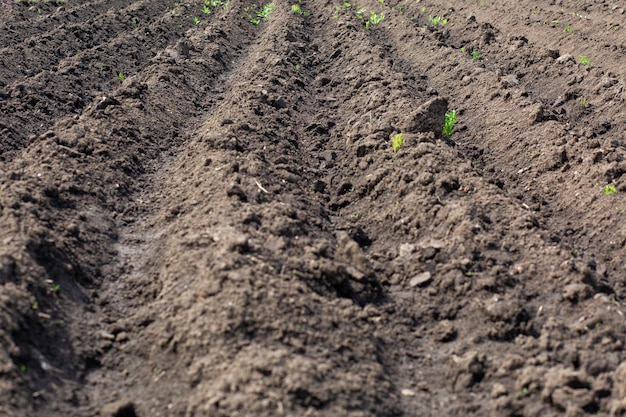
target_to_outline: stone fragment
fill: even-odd
[[[428,284],[432,281],[432,275],[430,272],[426,271],[419,274],[412,278],[409,283],[410,287],[413,288],[419,286],[424,286]]]

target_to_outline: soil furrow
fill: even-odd
[[[47,131],[55,121],[65,117],[76,117],[96,101],[103,101],[110,92],[121,85],[124,79],[140,72],[159,53],[167,53],[175,57],[177,50],[163,50],[182,34],[178,21],[191,20],[191,16],[177,9],[171,11],[166,6],[152,2],[138,2],[119,11],[115,11],[86,23],[74,26],[69,36],[66,29],[58,29],[59,36],[51,35],[43,38],[53,43],[52,47],[39,37],[37,44],[46,50],[51,62],[40,61],[41,67],[34,65],[25,65],[29,71],[41,71],[32,77],[6,85],[5,99],[0,108],[5,117],[0,127],[6,139],[2,144],[2,155],[6,161],[15,156],[15,151],[26,147],[32,138]],[[8,56],[7,61],[19,66],[21,62]],[[68,58],[56,54],[59,50],[67,52]],[[37,51],[28,52],[39,56]]]
[[[0,5],[3,9],[3,13],[0,17],[0,48],[14,46],[29,39],[36,41],[38,37],[55,29],[60,25],[83,23],[112,9],[117,9],[127,6],[129,2],[103,0],[77,4],[64,4],[60,2],[37,2],[37,5],[29,4],[25,1],[17,2],[12,5],[7,5],[6,2]]]
[[[140,186],[136,179],[149,170],[162,153],[173,152],[185,123],[212,98],[206,96],[209,81],[225,71],[237,46],[226,42],[227,32],[218,32],[206,37],[211,43],[190,50],[190,41],[184,38],[156,57],[140,74],[130,77],[104,101],[90,106],[79,118],[59,123],[47,134],[38,138],[16,158],[3,166],[2,191],[2,236],[7,245],[3,252],[3,261],[12,275],[3,276],[4,289],[22,301],[17,305],[3,295],[2,304],[5,343],[0,354],[15,365],[5,370],[13,375],[11,384],[1,386],[4,392],[20,391],[4,405],[11,414],[31,415],[36,409],[51,415],[58,413],[81,415],[70,411],[90,401],[80,388],[85,375],[100,367],[100,356],[111,347],[108,335],[99,330],[98,289],[102,280],[108,278],[117,255],[115,244],[119,236],[118,225],[142,208],[142,202],[126,201]],[[94,325],[88,320],[77,320],[78,317],[93,317]],[[189,59],[198,54],[200,59]]]
[[[337,244],[318,196],[309,184],[307,167],[301,163],[305,151],[294,127],[300,124],[293,107],[308,108],[307,93],[286,94],[300,90],[302,83],[291,79],[298,71],[290,60],[296,59],[304,41],[309,37],[300,17],[293,17],[287,8],[275,8],[271,21],[262,24],[260,40],[249,52],[238,73],[227,83],[224,100],[213,110],[209,120],[171,168],[157,195],[167,195],[166,203],[151,222],[161,224],[167,220],[166,230],[154,244],[157,254],[142,273],[140,285],[157,294],[154,303],[138,310],[135,316],[113,326],[125,328],[145,327],[143,339],[132,337],[125,350],[136,355],[153,345],[145,364],[132,369],[128,378],[143,379],[156,369],[158,377],[136,397],[138,411],[157,413],[167,409],[175,415],[193,414],[230,415],[245,403],[256,402],[251,411],[256,415],[297,414],[304,411],[344,415],[351,409],[364,409],[375,415],[395,415],[390,383],[377,357],[381,352],[375,337],[363,340],[370,327],[342,325],[359,311],[358,305],[375,298],[378,290],[373,277],[361,276],[333,256]],[[179,333],[179,320],[192,324],[192,330]],[[233,385],[240,394],[234,397],[226,395]],[[188,382],[182,385],[166,383],[172,379]],[[302,302],[315,299],[315,306],[309,307]],[[350,371],[342,365],[347,360],[353,363]],[[358,399],[352,396],[355,389],[362,391]],[[184,255],[172,257],[184,246]],[[154,317],[145,324],[147,311]],[[329,341],[336,346],[329,351],[326,346]]]

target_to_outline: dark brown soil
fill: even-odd
[[[299,15],[289,2],[276,2],[267,20],[256,16],[264,4],[235,0],[203,10],[203,1],[0,1],[0,416],[127,417],[178,416],[626,416],[626,223],[626,3],[622,0],[483,1],[301,0]],[[442,136],[445,115],[453,109],[459,118],[451,137]],[[391,139],[401,132],[404,143],[395,150]],[[366,24],[372,12],[385,18]]]

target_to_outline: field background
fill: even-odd
[[[216,416],[621,416],[626,414],[625,296],[626,262],[626,21],[625,0],[519,1],[320,0],[278,1],[264,19],[264,3],[137,0],[0,1],[0,415],[81,417]],[[455,109],[458,120],[449,138],[441,134],[445,115]],[[395,150],[391,139],[402,133],[403,143]]]

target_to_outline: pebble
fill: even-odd
[[[411,279],[409,284],[411,288],[413,288],[417,286],[423,286],[429,284],[432,280],[432,275],[430,272],[426,271],[417,275]]]

